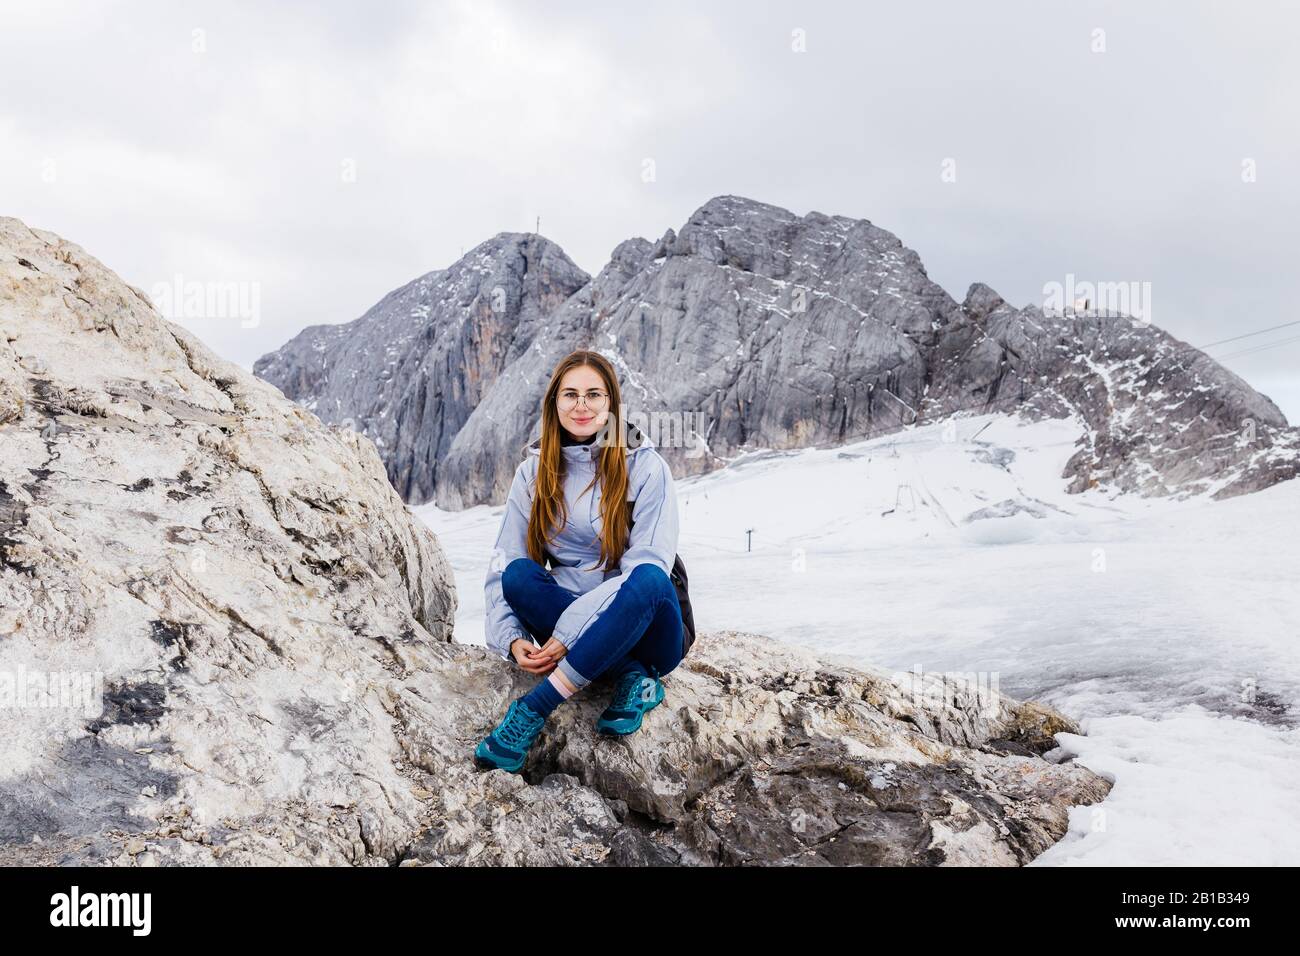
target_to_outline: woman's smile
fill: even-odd
[[[552,392],[555,396],[555,405],[561,424],[574,438],[585,439],[598,432],[609,416],[609,399],[611,391],[616,385],[606,381],[602,374],[589,365],[578,365],[567,370],[556,388]]]

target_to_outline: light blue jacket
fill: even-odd
[[[551,570],[558,584],[579,597],[562,613],[551,635],[570,650],[588,627],[606,608],[633,567],[647,562],[670,574],[678,547],[679,520],[675,488],[670,468],[645,434],[635,429],[642,442],[626,450],[629,475],[629,500],[635,501],[629,542],[617,568],[606,573],[594,568],[599,560],[599,533],[602,526],[600,481],[579,496],[592,477],[601,448],[594,443],[561,446],[565,463],[564,492],[568,516],[567,524],[549,543],[548,550],[560,564]],[[526,536],[540,454],[540,438],[530,444],[526,458],[516,467],[485,583],[485,634],[488,647],[510,660],[510,645],[516,638],[530,639],[526,629],[503,597],[501,579],[504,569],[514,558],[527,557]]]

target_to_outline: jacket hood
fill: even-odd
[[[651,439],[634,424],[629,421],[625,423],[628,458],[645,449],[651,449],[655,447]],[[582,461],[592,461],[601,447],[595,441],[589,444],[575,444],[562,446],[562,453],[567,460]],[[528,444],[526,454],[530,457],[539,457],[541,439],[540,435]]]

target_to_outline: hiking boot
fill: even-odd
[[[665,694],[661,680],[656,676],[652,677],[638,671],[630,671],[620,676],[617,682],[611,703],[600,716],[596,724],[597,731],[603,735],[626,736],[639,729],[645,714],[663,701]]]
[[[537,714],[518,698],[511,703],[505,716],[495,729],[477,745],[474,755],[476,764],[485,769],[499,769],[518,773],[524,765],[528,751],[544,726],[545,718]]]

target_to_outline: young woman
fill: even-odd
[[[544,677],[529,693],[513,701],[499,725],[478,744],[474,755],[479,766],[518,772],[551,711],[596,678],[608,673],[617,677],[613,698],[596,723],[598,732],[623,736],[639,729],[644,715],[665,698],[661,679],[682,660],[684,635],[680,606],[670,577],[678,542],[678,513],[673,479],[668,465],[641,431],[616,419],[621,402],[618,380],[608,359],[585,349],[568,355],[553,372],[542,405],[541,433],[515,471],[485,586],[487,645],[525,671]]]

